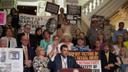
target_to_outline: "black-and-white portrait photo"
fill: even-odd
[[[0,51],[0,62],[5,62],[6,60],[6,52],[4,51]]]
[[[20,56],[20,53],[17,51],[13,51],[9,52],[9,53],[8,57],[9,55],[9,59],[14,60],[19,60]]]

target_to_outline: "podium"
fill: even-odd
[[[92,70],[90,69],[76,68],[68,68],[66,69],[61,69],[57,72],[92,72]]]

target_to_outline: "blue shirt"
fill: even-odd
[[[88,45],[86,46],[79,47],[77,44],[75,47],[74,46],[72,50],[75,51],[86,52],[91,51],[91,48],[90,50]]]
[[[113,37],[112,36],[112,41],[115,42],[117,41],[117,37],[118,35],[122,35],[126,32],[128,31],[125,29],[121,29],[123,30],[119,30],[115,31]]]

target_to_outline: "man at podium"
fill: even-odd
[[[55,57],[53,61],[49,62],[49,66],[53,72],[56,72],[60,70],[61,69],[74,68],[80,68],[80,67],[76,62],[75,58],[71,56],[68,55],[69,49],[68,51],[68,46],[64,44],[65,45],[61,45],[60,49],[61,51],[61,53],[57,54]]]

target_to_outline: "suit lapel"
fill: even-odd
[[[60,70],[62,67],[62,62],[61,55],[59,55],[58,59],[57,64]]]
[[[71,67],[70,64],[71,64],[70,61],[71,63],[69,56],[67,56],[67,67],[70,68]]]

